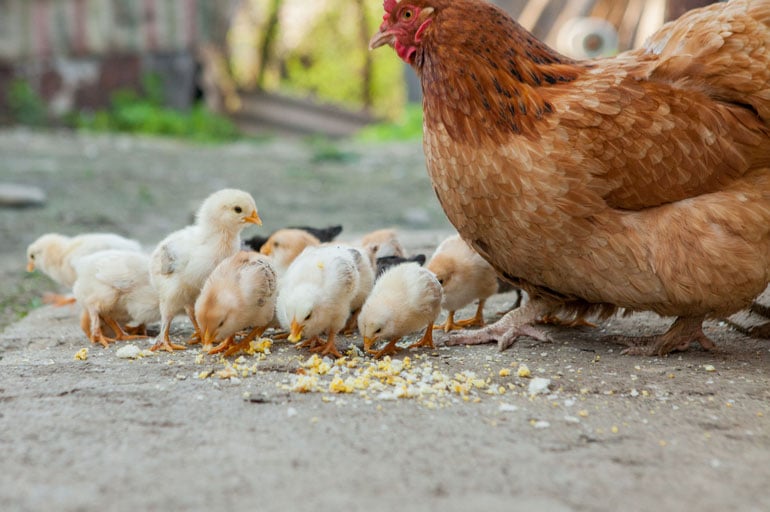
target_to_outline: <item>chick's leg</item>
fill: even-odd
[[[631,355],[651,356],[655,355],[662,356],[674,351],[682,351],[687,350],[693,341],[698,341],[705,350],[711,351],[716,349],[716,345],[702,332],[702,323],[705,317],[678,317],[672,325],[664,334],[651,336],[630,337],[619,335],[605,337],[604,340],[629,346],[621,353]]]
[[[311,348],[311,352],[318,352],[321,356],[328,355],[332,355],[337,358],[341,358],[343,357],[336,347],[335,340],[335,331],[330,331],[328,335],[326,343],[313,348]]]
[[[125,340],[142,339],[148,336],[136,335],[127,333],[120,325],[117,321],[110,317],[103,316],[103,321],[112,329],[115,334],[115,340]]]
[[[596,324],[588,321],[583,317],[579,315],[570,320],[565,320],[555,315],[548,314],[541,317],[540,323],[551,325],[569,327],[588,327],[595,328]]]
[[[457,320],[455,324],[460,328],[465,327],[482,327],[485,323],[483,314],[483,310],[485,305],[485,299],[479,300],[476,312],[474,316],[470,318],[462,320]]]
[[[461,328],[454,320],[454,311],[449,311],[446,319],[443,324],[437,324],[433,326],[433,329],[438,329],[442,330],[447,333]]]
[[[187,342],[189,344],[196,344],[201,343],[203,338],[201,333],[200,328],[195,317],[194,308],[193,306],[186,306],[185,310],[193,326],[194,331],[190,338]]]
[[[43,294],[42,299],[44,303],[58,307],[74,304],[77,300],[73,297],[49,292]]]
[[[471,331],[459,331],[453,335],[446,341],[446,345],[475,345],[497,341],[499,351],[504,350],[511,346],[519,337],[526,336],[545,342],[551,342],[549,335],[543,330],[535,326],[543,315],[549,313],[554,309],[552,304],[533,298],[525,305],[509,312],[498,321],[484,328]]]
[[[208,354],[216,354],[225,351],[231,347],[234,339],[234,335],[231,335],[219,344],[209,350]]]
[[[172,343],[169,336],[170,325],[174,315],[167,315],[163,314],[162,316],[160,333],[158,335],[156,343],[151,347],[150,351],[156,351],[162,349],[172,353],[175,350],[186,350],[185,346]]]
[[[396,344],[400,339],[399,337],[388,342],[388,344],[379,351],[370,350],[366,351],[371,354],[378,359],[386,355],[394,355],[398,353],[400,349]],[[427,329],[430,331],[432,329]]]
[[[252,341],[258,337],[261,337],[266,329],[265,327],[255,327],[240,341],[236,343],[231,344],[230,348],[226,351],[224,355],[228,357],[237,353],[243,350],[249,350],[251,341]]]
[[[432,330],[431,326],[429,325],[420,341],[414,343],[408,346],[409,349],[414,348],[420,347],[435,348],[433,343]]]

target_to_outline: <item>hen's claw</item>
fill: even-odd
[[[713,351],[717,349],[713,341],[703,333],[702,328],[703,317],[679,317],[665,333],[659,335],[630,337],[621,335],[605,336],[602,340],[628,346],[620,353],[626,355],[656,356],[663,356],[675,351],[686,351],[693,341],[697,341],[706,351]]]
[[[473,345],[489,343],[497,341],[498,349],[502,351],[510,347],[519,337],[526,336],[545,342],[552,342],[550,337],[543,329],[534,326],[543,316],[549,312],[550,308],[545,304],[535,300],[531,300],[526,305],[511,311],[496,322],[482,329],[471,331],[460,331],[452,335],[446,342],[447,346],[462,345]]]

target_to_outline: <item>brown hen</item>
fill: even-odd
[[[729,314],[746,306],[768,285],[770,227],[770,1],[734,0],[695,10],[664,26],[641,48],[605,60],[571,61],[537,40],[499,8],[478,0],[386,0],[384,21],[370,43],[371,49],[388,44],[419,73],[424,97],[424,148],[428,170],[441,205],[458,232],[505,277],[528,292],[533,300],[483,330],[461,334],[455,342],[480,343],[496,340],[502,350],[522,335],[546,337],[534,324],[543,315],[558,313],[592,313],[607,317],[619,308],[635,311],[648,310],[678,319],[665,334],[647,338],[624,338],[632,353],[662,354],[687,348],[692,340],[713,348],[700,327],[704,319]]]

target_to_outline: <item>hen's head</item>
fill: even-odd
[[[371,50],[387,44],[392,46],[400,58],[409,64],[414,64],[415,56],[425,34],[435,17],[437,4],[441,4],[441,0],[384,0],[383,4],[385,12],[379,31],[371,38],[369,46]]]

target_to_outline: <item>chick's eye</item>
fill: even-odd
[[[312,315],[312,312],[308,313],[304,319],[304,321],[306,321],[310,319]]]
[[[382,329],[383,328],[377,328],[374,332],[374,334],[378,334],[381,333]]]
[[[242,213],[243,210],[242,209],[240,206],[236,206],[235,208],[234,206],[234,211],[239,214]]]

